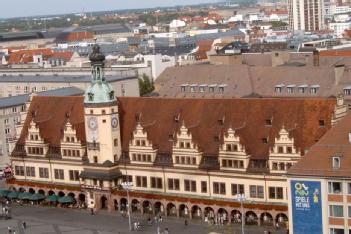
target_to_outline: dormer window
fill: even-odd
[[[351,96],[351,86],[348,86],[343,89],[344,91],[344,95],[347,96]]]
[[[325,121],[323,120],[319,120],[319,125],[320,127],[324,127],[325,125]]]
[[[263,138],[261,139],[262,143],[267,144],[268,142],[268,138]]]
[[[280,85],[276,85],[275,88],[275,93],[281,93],[284,86],[283,84],[278,84]]]
[[[181,87],[181,92],[186,92],[186,87],[189,85],[187,84],[182,84]]]
[[[316,94],[320,86],[318,85],[312,85],[310,89],[310,94]]]
[[[218,87],[218,91],[219,93],[223,93],[225,88],[227,85],[219,85]]]
[[[205,91],[205,87],[208,85],[205,84],[203,84],[199,86],[199,91],[200,93],[204,93]]]
[[[180,148],[184,148],[184,142],[180,142]]]
[[[92,93],[88,93],[88,99],[89,101],[93,101],[94,99],[94,94]]]
[[[304,94],[305,93],[308,86],[306,85],[300,85],[298,89],[298,90],[300,94]]]
[[[265,123],[266,121],[266,126],[272,126],[272,119],[266,119],[266,120]]]
[[[332,158],[332,163],[333,169],[339,169],[341,164],[341,158],[338,156],[336,156]]]
[[[294,88],[297,86],[293,85],[288,85],[287,87],[287,91],[289,94],[293,94],[294,92]]]
[[[110,91],[112,92],[109,92],[109,99],[112,100],[114,99],[114,91]]]

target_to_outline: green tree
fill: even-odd
[[[148,76],[144,73],[139,79],[139,88],[140,94],[141,96],[145,96],[150,93],[154,90],[154,85],[152,80],[150,80],[149,76]]]
[[[275,28],[287,26],[288,24],[284,22],[280,21],[275,21],[271,22],[272,24],[272,28]]]

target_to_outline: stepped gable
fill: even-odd
[[[331,121],[336,103],[336,99],[206,99],[189,99],[145,98],[119,97],[118,100],[123,150],[128,151],[130,140],[139,120],[155,148],[162,152],[171,153],[173,144],[171,137],[176,135],[183,123],[192,135],[194,142],[205,155],[218,155],[219,146],[223,143],[224,135],[230,127],[234,129],[252,159],[267,159],[270,149],[274,144],[274,140],[278,135],[283,126],[289,131],[290,137],[294,138],[297,149],[302,152],[310,147],[325,134],[327,130],[331,128]],[[35,96],[31,103],[21,136],[18,143],[23,144],[27,135],[29,125],[35,113],[35,121],[40,130],[41,135],[51,146],[59,146],[63,134],[62,130],[67,120],[66,113],[70,113],[70,122],[77,131],[77,138],[83,142],[87,141],[85,135],[83,97],[51,97]],[[266,126],[267,118],[272,120],[272,126]],[[326,125],[321,127],[318,122],[323,119]],[[268,138],[268,143],[263,143],[263,138]]]
[[[230,126],[234,129],[248,152],[254,159],[267,159],[269,152],[269,148],[273,146],[274,140],[283,126],[289,131],[290,137],[294,137],[296,147],[302,151],[311,147],[331,126],[331,120],[336,103],[336,99],[219,99],[176,99],[154,98],[123,98],[118,98],[122,132],[122,138],[123,150],[128,150],[130,139],[137,123],[137,116],[140,116],[141,126],[147,125],[144,129],[148,132],[148,137],[152,142],[154,147],[163,152],[171,152],[173,143],[169,137],[178,131],[183,121],[191,133],[194,141],[203,153],[209,155],[218,155],[219,146],[223,141],[223,136]],[[272,119],[272,126],[266,126],[266,119]],[[318,126],[320,119],[325,121],[325,127]],[[268,144],[263,142],[263,138],[268,138]],[[175,121],[175,116],[180,116],[179,121]],[[220,123],[224,118],[224,124]]]
[[[86,142],[84,121],[83,96],[54,97],[40,96],[34,96],[30,105],[28,112],[20,138],[17,143],[24,143],[26,137],[28,132],[28,128],[33,118],[35,123],[40,130],[40,134],[43,139],[52,146],[59,146],[61,139],[63,136],[63,129],[67,121],[66,113],[69,113],[69,120],[73,127],[77,132],[77,138],[81,141]]]

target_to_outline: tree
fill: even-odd
[[[276,28],[283,27],[287,26],[288,24],[282,21],[273,21],[272,23],[271,21],[272,27],[272,28]]]
[[[152,80],[150,80],[149,76],[148,76],[144,73],[139,79],[139,87],[140,95],[143,96],[144,96],[150,93],[154,90],[154,85]]]

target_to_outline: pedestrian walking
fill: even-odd
[[[91,215],[94,215],[94,208],[91,208]]]
[[[184,223],[186,227],[188,224],[188,222],[186,218]]]
[[[162,217],[163,216],[159,215],[159,222],[162,222]]]
[[[166,227],[164,231],[164,234],[170,234],[169,229]]]
[[[23,220],[22,225],[23,230],[27,230],[26,229],[27,225],[26,227],[26,222],[24,221]]]
[[[134,230],[138,230],[138,223],[136,222],[134,222]]]
[[[12,232],[12,228],[10,227],[8,227],[8,233],[11,234]]]

